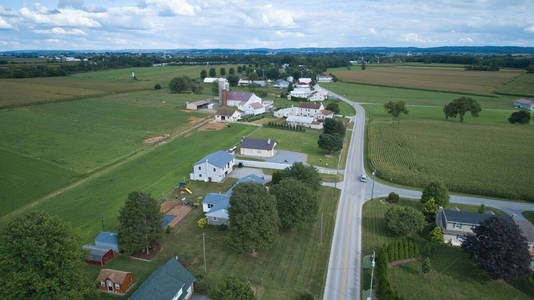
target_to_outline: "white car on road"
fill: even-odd
[[[367,174],[362,174],[360,177],[360,181],[365,183],[366,181],[367,183],[368,179],[366,175]]]

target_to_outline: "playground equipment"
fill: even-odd
[[[178,196],[183,195],[181,194],[187,193],[192,194],[192,191],[188,188],[184,182],[180,182],[177,189],[177,192],[176,196],[178,200]]]

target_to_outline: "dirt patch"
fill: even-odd
[[[189,110],[182,109],[180,110],[179,111],[187,113],[191,113],[193,111]]]
[[[142,252],[141,252],[133,254],[132,257],[139,259],[151,261],[162,249],[162,245],[157,241],[154,240],[150,242],[149,249],[149,253],[147,256],[146,250],[145,248]]]
[[[192,131],[188,132],[188,133],[184,135],[184,137],[188,137],[188,136],[192,135],[193,132]]]
[[[188,121],[187,125],[192,126],[204,120],[204,118],[196,117],[190,117],[188,118],[189,122]]]
[[[323,155],[328,158],[335,158],[335,156],[333,155],[327,154]]]
[[[217,122],[210,122],[202,126],[197,129],[199,131],[207,131],[211,130],[215,131],[222,130],[225,126],[226,125],[225,123]]]
[[[183,221],[190,213],[194,208],[188,205],[184,205],[179,201],[171,200],[167,200],[161,204],[160,209],[161,212],[166,215],[171,215],[176,217],[167,225],[173,228]]]
[[[405,259],[398,260],[391,262],[388,263],[388,267],[390,268],[397,265],[410,262],[413,261],[415,261],[421,258],[419,255],[418,257],[416,257]]]
[[[161,142],[169,138],[170,134],[163,134],[165,135],[153,137],[145,139],[143,142],[146,145],[152,144],[154,143]]]

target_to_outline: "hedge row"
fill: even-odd
[[[389,281],[388,272],[388,264],[389,260],[388,258],[387,247],[382,247],[380,251],[377,260],[376,267],[378,286],[379,284],[378,293],[378,298],[381,300],[403,300],[406,299],[402,296],[398,295],[397,291],[393,290]]]
[[[392,242],[386,247],[389,261],[395,261],[401,259],[405,259],[419,256],[419,250],[417,245],[412,241],[405,239],[396,241]]]
[[[295,131],[305,132],[305,128],[303,126],[297,125],[292,125],[284,123],[268,122],[268,123],[264,125],[266,127],[280,129]]]

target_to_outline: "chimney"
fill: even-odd
[[[271,139],[268,139],[267,144],[270,145],[271,141]]]
[[[227,91],[228,90],[224,89],[222,91],[222,101],[221,105],[223,106],[227,106]]]

